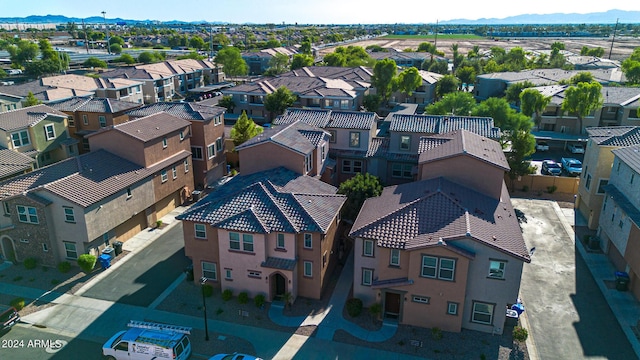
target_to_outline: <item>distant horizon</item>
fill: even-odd
[[[475,22],[481,19],[503,19],[516,16],[531,16],[557,14],[583,14],[607,12],[611,10],[640,11],[640,2],[630,3],[626,1],[614,0],[606,2],[590,2],[585,5],[582,1],[570,0],[560,2],[549,0],[538,0],[534,8],[527,3],[521,3],[504,0],[490,0],[482,3],[470,0],[459,0],[455,5],[455,10],[447,7],[422,3],[410,6],[395,7],[388,2],[380,0],[325,0],[320,3],[302,3],[292,0],[219,0],[213,3],[190,0],[184,0],[179,3],[166,0],[155,0],[152,6],[131,6],[131,1],[113,0],[107,3],[78,0],[31,0],[28,7],[19,2],[9,2],[3,5],[2,18],[24,18],[30,16],[63,16],[82,19],[93,17],[102,17],[103,10],[107,19],[122,19],[138,21],[231,23],[232,24],[282,24],[338,24],[342,25],[359,24],[429,24],[463,19]],[[610,23],[615,23],[617,19],[611,19]]]

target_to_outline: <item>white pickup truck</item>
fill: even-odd
[[[547,142],[545,141],[538,141],[536,145],[536,151],[540,151],[541,152],[545,151],[549,151],[549,146]]]
[[[582,170],[582,163],[578,160],[574,158],[563,158],[561,159],[562,167],[566,173],[567,172],[569,175],[578,176],[581,174]]]

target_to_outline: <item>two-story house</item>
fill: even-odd
[[[420,156],[420,181],[386,187],[380,196],[366,200],[351,230],[350,236],[355,238],[354,255],[354,296],[364,300],[367,306],[380,302],[385,318],[397,319],[401,324],[434,328],[455,332],[465,329],[501,334],[506,318],[505,307],[517,301],[523,264],[530,259],[503,177],[508,165],[499,142],[463,130],[429,137],[422,142],[424,151]],[[470,176],[470,174],[487,174],[488,178]]]
[[[161,101],[170,101],[175,94],[175,89],[174,85],[173,74],[156,72],[150,71],[146,69],[140,69],[133,67],[124,67],[100,73],[100,77],[109,79],[118,78],[133,80],[142,83],[143,100],[144,104],[149,104]]]
[[[46,105],[41,104],[0,113],[0,146],[29,156],[36,160],[36,167],[44,166],[78,154],[77,142],[70,137],[67,130],[67,115]]]
[[[100,78],[95,80],[98,84],[98,88],[95,89],[95,97],[102,98],[108,98],[135,103],[142,104],[144,100],[144,97],[142,89],[143,83],[138,81],[120,78]]]
[[[630,289],[636,298],[640,300],[640,193],[637,185],[640,178],[640,145],[634,145],[613,150],[614,158],[608,183],[604,188],[605,193],[599,220],[598,235],[601,241],[601,247],[617,270],[628,272],[630,280]]]
[[[93,151],[10,179],[0,183],[0,199],[4,216],[0,218],[0,247],[5,258],[17,261],[35,257],[41,265],[54,266],[63,261],[75,261],[83,252],[98,255],[103,248],[117,240],[125,241],[153,223],[185,200],[193,181],[189,148],[189,122],[164,113],[159,114],[107,128],[90,135]]]
[[[183,222],[185,253],[193,261],[195,280],[205,276],[209,284],[222,291],[229,289],[235,293],[246,292],[252,297],[258,294],[264,294],[267,300],[282,299],[288,292],[293,300],[300,296],[319,300],[338,261],[340,243],[338,239],[339,212],[347,197],[336,194],[337,188],[311,177],[280,167],[273,169],[235,177],[202,200],[198,204],[176,218]]]
[[[196,188],[201,189],[215,182],[226,174],[226,157],[224,153],[224,145],[225,141],[224,124],[225,108],[194,103],[178,103],[160,102],[127,112],[130,119],[135,119],[140,117],[147,116],[160,112],[165,112],[190,122],[191,126],[190,140],[193,165],[193,173]]]

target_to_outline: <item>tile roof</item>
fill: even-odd
[[[100,131],[90,135],[91,137],[106,131],[118,131],[144,142],[159,138],[163,136],[184,128],[189,126],[190,122],[164,112],[160,112],[148,116],[131,120]]]
[[[79,108],[90,100],[90,98],[84,97],[74,97],[62,100],[59,100],[46,104],[50,107],[60,111],[74,112],[78,110]]]
[[[529,263],[530,258],[504,182],[501,200],[497,200],[443,178],[436,178],[384,188],[381,196],[367,199],[352,228],[350,236],[376,240],[378,246],[411,250],[431,246],[439,246],[456,245],[455,240],[470,238],[482,244],[497,249]]]
[[[510,83],[528,81],[541,85],[547,85],[556,83],[562,80],[567,80],[581,72],[590,72],[598,82],[605,84],[611,82],[625,82],[626,78],[621,70],[616,68],[610,69],[599,69],[577,70],[547,69],[542,69],[528,70],[517,72],[503,72],[477,75],[478,80],[496,79]]]
[[[341,111],[331,111],[331,121],[327,127],[332,128],[355,129],[369,130],[376,127],[378,117],[375,112],[363,112]]]
[[[105,150],[97,150],[47,166],[19,176],[0,182],[0,199],[33,192],[43,195],[47,191],[86,208],[152,175],[160,169],[189,156],[189,152],[181,152],[166,160],[148,168],[144,168]]]
[[[159,102],[152,104],[127,112],[130,117],[141,117],[151,115],[162,111],[186,120],[199,120],[208,121],[218,116],[223,115],[226,109],[221,107],[205,105],[194,103]]]
[[[434,134],[445,133],[461,129],[465,129],[479,135],[493,139],[499,139],[501,135],[500,129],[494,126],[493,119],[485,117],[449,116],[441,115],[422,115],[394,114],[391,118],[390,127],[390,131],[401,132],[429,133]]]
[[[640,145],[634,145],[632,146],[623,147],[613,150],[612,149],[613,154],[630,167],[634,171],[640,175]]]
[[[467,155],[488,163],[505,171],[509,171],[509,166],[500,143],[466,130],[462,129],[454,132],[424,137],[420,137],[419,150],[419,163],[425,163],[448,158],[460,155]]]
[[[308,231],[325,233],[337,215],[346,199],[345,195],[336,195],[337,188],[310,177],[301,175],[281,167],[275,169],[243,176],[238,176],[217,189],[190,209],[176,218],[182,220],[203,222],[230,230],[260,233],[280,232],[297,233]]]
[[[22,173],[23,171],[32,169],[35,162],[35,159],[19,152],[0,147],[0,178],[4,178],[15,174]]]
[[[68,115],[55,109],[43,104],[40,104],[24,108],[21,108],[0,113],[0,129],[7,131],[11,131],[34,126],[49,116],[61,117],[66,119]]]
[[[119,78],[139,80],[153,80],[162,79],[167,77],[154,72],[149,71],[145,69],[138,69],[131,67],[125,67],[103,72],[98,75],[103,78]]]
[[[307,124],[301,121],[297,121],[284,126],[279,126],[264,130],[264,132],[252,138],[240,145],[236,147],[236,150],[240,150],[267,142],[271,142],[292,150],[302,154],[307,154],[311,152],[318,146],[321,141],[329,141],[330,134],[326,133],[321,129]]]
[[[321,77],[325,78],[349,80],[361,83],[370,83],[372,74],[373,74],[372,69],[361,66],[362,67],[342,67],[320,66],[312,66],[290,71],[280,75],[280,77]]]
[[[95,91],[98,87],[98,82],[94,78],[87,76],[71,74],[67,74],[63,75],[59,75],[55,76],[45,77],[40,80],[42,85],[47,86],[51,86],[59,88],[82,90],[82,91],[91,92]]]
[[[603,187],[606,192],[606,196],[610,196],[621,209],[636,225],[636,226],[640,225],[640,211],[628,197],[623,193],[617,189],[617,187],[610,183]]]
[[[53,108],[62,111],[66,111],[73,112],[77,111],[101,113],[117,113],[137,108],[141,106],[140,104],[131,102],[108,98],[92,98],[75,97],[68,99],[47,104]]]
[[[311,109],[288,108],[283,115],[278,116],[273,122],[274,125],[290,124],[296,121],[302,121],[310,125],[321,128],[325,128],[329,124],[331,114],[331,110]]]
[[[272,257],[267,257],[266,261],[262,262],[261,265],[262,267],[286,270],[290,271],[294,269],[297,263],[297,259],[288,259]]]
[[[306,77],[284,76],[280,75],[279,77],[264,78],[258,81],[238,85],[224,91],[227,93],[232,93],[261,95],[265,96],[274,92],[281,87],[285,87],[295,94],[302,97],[313,97],[318,98],[330,96],[354,99],[357,95],[356,89],[362,87],[361,85],[349,80],[314,77]]]
[[[625,147],[640,144],[640,126],[613,126],[611,127],[591,127],[586,129],[589,136],[597,145],[608,146]]]

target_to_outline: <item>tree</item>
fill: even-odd
[[[230,95],[225,95],[219,100],[218,105],[219,106],[226,108],[232,114],[235,107],[235,102],[233,101],[233,97]]]
[[[124,39],[121,37],[116,35],[109,38],[109,44],[117,44],[121,46],[123,46],[125,43]]]
[[[464,59],[464,56],[460,54],[458,49],[459,47],[457,43],[451,45],[451,47],[453,59],[453,71],[455,72],[460,65]]]
[[[328,66],[345,67],[347,62],[346,58],[343,54],[339,54],[339,53],[334,52],[328,54],[324,56],[323,61],[327,67]]]
[[[443,61],[431,59],[432,60],[425,60],[422,65],[421,63],[421,68],[424,69],[428,70],[428,71],[440,74],[445,75],[449,73],[448,65],[448,61]]]
[[[541,117],[541,114],[550,102],[552,97],[548,96],[545,96],[540,92],[534,89],[525,89],[520,93],[521,105],[521,110],[523,114],[529,117],[535,115],[535,121],[536,125],[539,125]]]
[[[344,219],[355,220],[366,199],[372,197],[379,196],[382,192],[382,186],[378,178],[368,173],[358,173],[357,175],[341,183],[338,192],[340,194],[346,195],[347,199],[342,209],[342,215]]]
[[[376,63],[373,69],[373,74],[371,77],[371,85],[376,88],[376,93],[379,94],[383,102],[387,103],[391,95],[393,88],[394,77],[396,76],[397,66],[394,60],[388,58],[380,60]]]
[[[446,94],[454,92],[458,89],[459,85],[459,81],[455,76],[451,75],[445,75],[437,81],[436,86],[435,92],[437,97],[440,98],[444,97]]]
[[[30,90],[23,103],[24,106],[27,107],[36,105],[42,103],[39,99],[38,100]]]
[[[178,56],[177,58],[178,60],[183,59],[187,59],[202,60],[206,58],[206,56],[202,55],[195,51],[192,51],[188,53],[189,54]]]
[[[119,58],[114,59],[115,62],[123,62],[130,65],[131,64],[133,64],[137,61],[130,54],[124,53],[125,54],[121,54]]]
[[[429,105],[425,110],[425,114],[436,115],[443,115],[450,114],[463,116],[467,116],[472,113],[476,105],[473,95],[467,92],[453,92],[445,95],[441,100]]]
[[[271,119],[273,119],[275,115],[280,115],[297,100],[297,96],[291,92],[287,87],[281,86],[274,92],[265,96],[264,102],[264,106],[266,110],[270,112]]]
[[[248,74],[248,67],[246,63],[242,58],[240,50],[235,47],[227,46],[218,52],[215,58],[215,63],[222,65],[225,74],[231,76],[242,76]]]
[[[505,96],[508,102],[515,103],[516,106],[519,106],[520,100],[520,93],[524,89],[536,86],[532,82],[528,81],[524,81],[509,85],[505,91]]]
[[[373,44],[366,47],[365,50],[372,52],[387,52],[389,51],[385,48],[381,47],[382,46],[375,44]]]
[[[299,49],[301,54],[310,55],[311,55],[311,42],[309,41],[303,41],[301,44],[300,49]]]
[[[512,118],[516,115],[516,111],[511,107],[505,98],[490,97],[477,105],[473,111],[474,116],[489,117],[493,118],[495,126],[504,130],[512,129]]]
[[[423,80],[417,68],[413,67],[408,68],[403,70],[397,77],[397,81],[395,82],[397,89],[401,92],[411,96],[416,89],[422,85]]]
[[[565,98],[562,104],[562,110],[576,115],[578,122],[578,129],[581,134],[582,131],[582,119],[590,113],[602,106],[603,102],[602,94],[601,93],[602,85],[597,82],[591,82],[589,83],[581,82],[574,86],[571,86],[565,90]]]
[[[314,60],[313,56],[305,54],[295,54],[293,57],[291,64],[291,70],[294,70],[313,65]]]
[[[122,47],[118,44],[111,44],[109,47],[111,53],[114,54],[120,54],[122,51]]]
[[[198,50],[201,50],[205,48],[205,42],[202,37],[195,35],[197,36],[192,36],[189,40],[189,46]]]
[[[22,67],[29,61],[36,59],[39,54],[39,46],[36,44],[26,40],[19,40],[17,44],[9,45],[6,49],[9,53],[11,62],[18,67]]]
[[[281,74],[287,71],[289,66],[289,57],[286,55],[280,53],[276,53],[269,61],[269,68],[265,71],[264,75],[268,76],[272,76]]]
[[[89,57],[83,64],[84,67],[93,68],[107,68],[107,63],[95,57]]]
[[[0,78],[3,78],[8,76],[8,75],[4,70],[0,68]]]
[[[640,83],[640,47],[639,47],[634,49],[634,50],[630,57],[624,60],[621,65],[623,71],[627,79],[630,84],[636,84]]]
[[[282,43],[278,40],[275,38],[271,38],[267,41],[266,46],[266,48],[274,48],[281,47],[282,45]]]
[[[476,71],[472,66],[462,66],[462,67],[457,68],[456,75],[461,82],[465,90],[468,89],[469,85],[475,83]]]
[[[507,138],[511,145],[511,150],[505,154],[510,168],[509,175],[510,179],[514,180],[519,176],[530,174],[534,172],[534,169],[530,166],[530,161],[526,160],[529,156],[535,152],[535,138],[530,134],[531,121],[525,115],[520,114],[514,128],[508,132]]]
[[[377,112],[380,106],[382,100],[379,94],[368,94],[364,96],[363,101],[363,105],[367,111],[373,112]]]
[[[148,51],[143,51],[145,52],[141,52],[138,56],[138,62],[145,63],[143,64],[148,64],[156,62],[156,58],[154,54],[153,53]]]
[[[244,110],[233,126],[230,134],[235,146],[239,145],[254,137],[263,132],[264,128],[256,124],[252,119],[248,118]]]
[[[371,65],[373,60],[366,51],[365,49],[359,46],[350,46],[346,47],[338,46],[334,52],[326,55],[323,60],[327,66],[344,66],[353,67]]]

